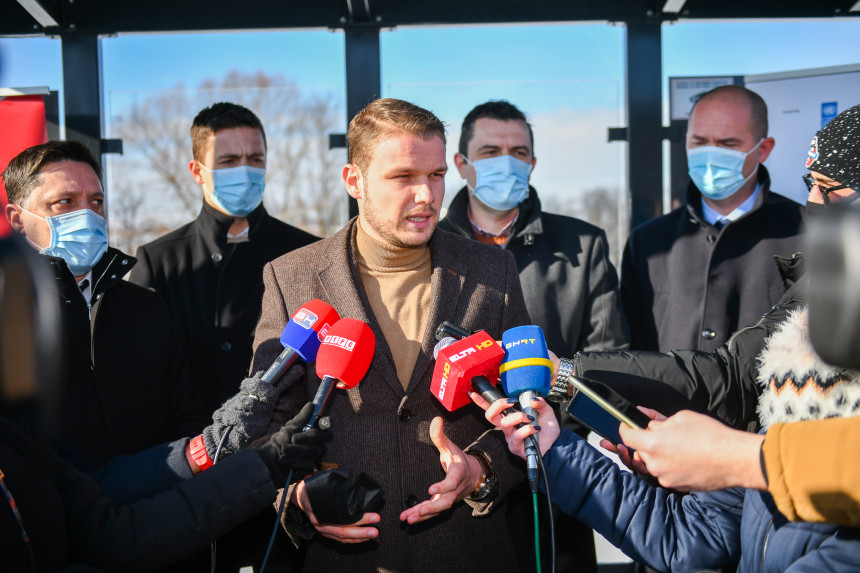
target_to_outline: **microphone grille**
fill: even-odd
[[[439,352],[446,347],[458,341],[452,337],[445,337],[438,342],[434,347],[433,352],[433,356],[434,360],[437,359]]]

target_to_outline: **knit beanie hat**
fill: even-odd
[[[853,190],[860,192],[860,104],[846,110],[839,114],[820,130],[812,140],[806,163],[807,168],[822,174],[833,180],[849,186]]]

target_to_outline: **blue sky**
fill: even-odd
[[[527,112],[535,128],[538,163],[531,180],[545,196],[556,193],[560,200],[573,205],[590,189],[623,190],[626,186],[625,144],[606,142],[606,127],[624,125],[624,81],[625,37],[623,25],[590,23],[530,26],[418,27],[383,31],[381,37],[382,95],[408,99],[435,111],[450,127],[451,154],[459,132],[459,124],[470,107],[492,98],[507,98]],[[105,38],[102,44],[105,109],[114,113],[149,90],[168,90],[180,82],[189,88],[206,79],[217,78],[232,69],[280,74],[304,88],[332,92],[342,102],[345,94],[343,34],[325,29],[278,32],[133,35]],[[755,74],[860,63],[860,18],[837,20],[773,22],[683,22],[663,26],[663,72],[665,88],[669,76]],[[0,87],[44,85],[57,89],[62,87],[60,40],[23,38],[0,40]],[[452,168],[448,189],[456,190],[462,183]]]
[[[621,81],[624,67],[624,27],[605,24],[572,25],[402,28],[382,33],[383,93],[400,85],[435,84],[546,82],[565,80],[592,80]],[[102,48],[105,91],[165,89],[181,81],[190,86],[234,68],[280,73],[302,85],[344,90],[343,35],[338,32],[314,30],[292,32],[131,35],[104,39]],[[663,27],[664,75],[708,75],[762,73],[860,62],[860,18],[848,21],[680,23]],[[52,89],[62,86],[59,39],[0,39],[0,86],[49,85]],[[821,38],[838,39],[832,43],[820,43]]]

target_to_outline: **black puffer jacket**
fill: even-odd
[[[758,176],[760,191],[752,211],[720,229],[706,222],[702,213],[701,194],[691,182],[688,191],[687,204],[665,215],[646,222],[633,230],[626,244],[621,266],[621,294],[625,314],[630,328],[632,349],[666,351],[684,349],[712,352],[721,346],[738,329],[753,322],[768,308],[779,300],[784,290],[780,276],[772,263],[773,255],[788,257],[802,249],[804,207],[771,191],[769,174],[760,166]]]
[[[211,415],[201,407],[199,391],[189,374],[188,363],[172,321],[161,298],[150,290],[122,280],[137,260],[110,247],[93,270],[92,307],[88,308],[75,279],[65,262],[61,258],[43,257],[54,271],[61,303],[66,345],[63,388],[59,409],[60,419],[58,431],[80,450],[89,461],[98,466],[119,455],[135,453],[164,442],[198,434]]]
[[[690,409],[714,415],[730,425],[742,429],[758,429],[756,409],[761,389],[756,382],[759,355],[763,349],[766,340],[791,311],[805,305],[808,281],[804,274],[803,255],[796,254],[790,259],[777,258],[778,267],[787,289],[781,299],[755,323],[739,330],[723,345],[713,352],[689,351],[674,351],[666,353],[635,351],[580,353],[574,357],[574,371],[577,375],[605,382],[633,403],[652,408],[668,416],[682,409]]]

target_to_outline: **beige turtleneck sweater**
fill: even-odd
[[[427,322],[431,298],[431,264],[429,247],[408,248],[394,247],[380,243],[366,233],[359,221],[356,234],[357,257],[359,272],[374,315],[392,352],[400,382],[405,391],[409,383],[422,344]]]

